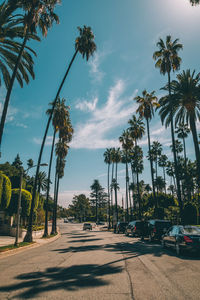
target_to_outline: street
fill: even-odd
[[[200,258],[196,255],[190,255],[177,257],[172,250],[163,250],[159,243],[151,243],[147,241],[142,242],[137,238],[127,237],[122,234],[113,234],[112,232],[102,231],[98,227],[94,227],[92,231],[82,231],[82,224],[72,224],[60,222],[59,227],[62,235],[59,239],[39,247],[21,251],[14,255],[0,259],[0,299],[82,299],[86,300],[99,299],[119,300],[128,299],[142,300],[157,299],[190,299],[195,300],[200,299]]]

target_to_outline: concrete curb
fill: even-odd
[[[54,241],[61,237],[61,235],[59,231],[58,230],[58,234],[56,236],[49,238],[42,238],[35,241],[33,242],[36,242],[30,245],[24,246],[19,248],[13,249],[0,253],[0,259],[14,255],[20,252],[23,252],[33,248],[36,248],[49,243]]]

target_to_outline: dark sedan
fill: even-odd
[[[200,229],[196,226],[188,226],[190,225],[185,226],[179,225],[175,225],[177,226],[173,226],[163,235],[162,240],[162,244],[163,248],[166,247],[170,247],[175,249],[177,255],[179,255],[184,251],[200,252]]]
[[[125,233],[126,227],[128,224],[127,222],[123,222],[119,221],[118,223],[117,221],[116,228],[115,232],[119,234],[120,232]]]

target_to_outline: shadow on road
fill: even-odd
[[[70,240],[69,243],[73,243],[84,242],[89,242],[101,240],[103,239],[99,238],[93,238],[91,239],[86,239],[74,240]],[[92,236],[87,236],[90,237]]]
[[[55,268],[48,268],[43,272],[39,272],[27,273],[20,275],[15,278],[18,282],[14,284],[1,286],[0,288],[0,292],[9,292],[9,293],[18,291],[16,298],[25,299],[31,298],[32,299],[45,292],[49,292],[59,290],[64,290],[73,291],[79,289],[84,289],[90,287],[95,287],[99,286],[108,285],[109,281],[103,279],[102,276],[110,274],[118,273],[122,271],[121,267],[106,265],[89,264],[85,265],[76,265],[66,268],[57,267]]]

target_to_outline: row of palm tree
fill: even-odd
[[[55,11],[56,6],[60,3],[60,0],[40,0],[36,1],[30,0],[6,0],[0,6],[0,25],[2,30],[0,32],[0,53],[1,57],[0,68],[0,75],[2,75],[7,91],[0,124],[0,148],[2,143],[2,139],[6,117],[14,82],[17,80],[22,87],[23,85],[23,81],[29,83],[29,78],[28,73],[34,78],[33,66],[34,62],[32,56],[37,54],[27,45],[32,39],[40,41],[39,34],[40,30],[43,36],[47,35],[48,31],[52,26],[54,22],[59,23],[59,18]],[[97,48],[94,42],[94,35],[90,27],[84,26],[82,28],[78,27],[79,35],[75,41],[75,52],[66,70],[62,81],[52,104],[51,110],[49,112],[49,116],[40,151],[38,159],[36,172],[32,195],[32,202],[27,233],[24,240],[29,242],[32,241],[32,234],[33,212],[38,183],[38,179],[43,151],[47,135],[56,105],[59,105],[59,97],[64,84],[73,63],[78,53],[80,53],[87,61]],[[65,164],[63,154],[62,156],[58,146],[57,152],[59,158],[57,162],[56,196],[58,191],[59,180],[62,176],[63,172],[61,172]],[[59,139],[60,147],[64,149],[66,140],[59,130]],[[48,198],[50,180],[48,178],[47,200]],[[50,169],[49,171],[49,178],[50,176]],[[45,228],[45,234],[47,232]]]
[[[161,75],[167,74],[168,82],[162,89],[169,93],[159,99],[155,96],[155,91],[148,93],[145,89],[142,93],[142,96],[137,96],[134,99],[139,105],[136,111],[139,115],[139,119],[134,115],[127,123],[131,126],[121,134],[119,139],[122,145],[124,152],[126,167],[126,197],[127,219],[129,221],[128,198],[129,177],[128,172],[128,152],[133,152],[133,161],[131,165],[136,175],[137,185],[139,186],[138,176],[142,167],[142,151],[138,148],[138,140],[142,138],[145,132],[143,118],[146,122],[148,141],[148,158],[150,162],[153,195],[155,202],[155,216],[158,206],[155,185],[157,186],[157,195],[158,193],[158,186],[162,184],[160,176],[158,176],[158,165],[163,168],[163,172],[165,192],[166,193],[165,167],[168,167],[168,173],[173,175],[180,212],[180,218],[182,218],[183,202],[185,198],[184,183],[189,174],[187,170],[190,162],[187,158],[185,140],[191,130],[193,139],[195,152],[196,164],[196,171],[194,170],[196,177],[196,182],[198,190],[200,186],[200,154],[196,123],[200,118],[200,73],[195,75],[195,71],[186,70],[176,76],[176,80],[171,80],[171,73],[180,69],[181,59],[177,53],[184,48],[178,39],[172,40],[171,36],[167,36],[165,41],[160,38],[157,44],[158,50],[153,53],[153,58],[156,62],[155,67],[159,68]],[[154,115],[154,110],[158,110],[162,122],[166,127],[170,126],[171,130],[173,162],[168,162],[165,154],[162,154],[162,145],[155,140],[151,146],[150,133],[150,121]],[[139,218],[141,218],[141,201],[138,187]],[[175,132],[178,138],[182,139],[183,145],[179,140],[175,139]],[[184,151],[184,157],[180,158],[181,151]],[[140,152],[140,159],[137,157]],[[155,170],[152,164],[155,163]],[[139,168],[139,162],[141,158],[140,166]],[[192,199],[190,198],[188,192],[188,199]],[[183,170],[182,174],[180,170]]]

